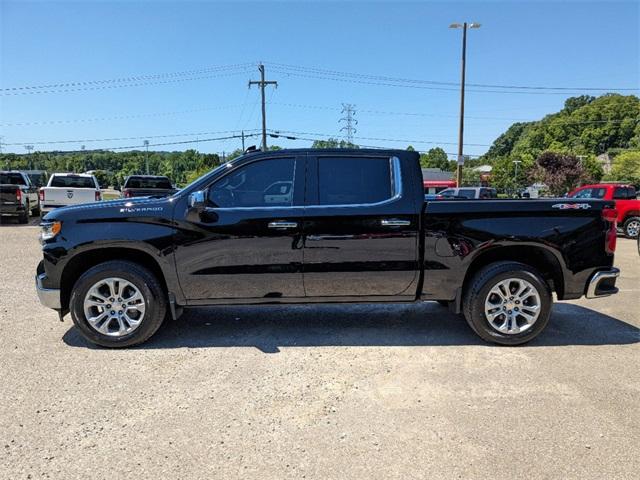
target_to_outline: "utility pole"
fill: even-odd
[[[249,89],[253,85],[258,85],[261,90],[262,116],[262,150],[267,151],[266,118],[265,86],[269,85],[273,85],[277,88],[277,81],[265,81],[265,69],[263,64],[260,64],[258,67],[261,77],[261,81],[249,81],[248,84]]]
[[[460,187],[462,180],[462,167],[464,163],[463,148],[464,124],[464,112],[465,90],[466,60],[466,50],[467,28],[480,28],[480,24],[476,23],[470,23],[464,22],[463,24],[455,23],[450,25],[450,28],[463,28],[462,50],[461,77],[460,115],[459,126],[459,139],[458,154],[456,174],[456,182],[458,187]]]
[[[24,145],[24,147],[27,151],[29,166],[30,170],[33,170],[33,160],[31,156],[31,153],[34,148],[34,146],[32,145]]]
[[[351,146],[353,143],[353,137],[357,130],[355,127],[358,123],[357,119],[354,118],[356,113],[355,105],[351,104],[343,104],[341,113],[345,115],[338,121],[347,123],[339,130],[346,132],[346,140]]]
[[[146,149],[145,162],[145,164],[146,174],[149,175],[149,167],[148,150],[149,142],[148,140],[144,140],[144,145]]]
[[[520,160],[513,160],[513,162],[515,165],[514,181],[515,181],[517,187],[518,175],[518,167],[521,162],[522,164],[522,161]]]
[[[245,135],[243,129],[241,133],[242,143],[242,152],[246,151],[245,150]]]

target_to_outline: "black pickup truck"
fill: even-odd
[[[33,185],[30,178],[26,173],[19,171],[0,171],[0,221],[5,217],[17,217],[19,223],[28,223],[30,213],[35,216],[40,215],[40,207],[37,187]]]
[[[596,200],[452,200],[424,201],[418,153],[399,150],[341,150],[287,150],[249,153],[220,166],[170,197],[159,199],[126,199],[57,209],[45,216],[42,226],[43,261],[37,266],[36,285],[41,303],[58,311],[61,319],[69,311],[76,326],[89,341],[112,348],[142,343],[154,334],[165,318],[178,318],[184,307],[219,304],[269,304],[327,302],[410,302],[437,301],[464,315],[472,329],[485,340],[506,345],[522,344],[536,337],[548,324],[554,291],[559,300],[610,295],[617,292],[615,284],[619,271],[612,266],[616,239],[615,211],[612,202]]]
[[[171,195],[177,190],[173,187],[169,178],[165,176],[139,175],[133,175],[126,178],[122,190],[122,196],[125,198],[150,196],[157,197],[163,197]]]

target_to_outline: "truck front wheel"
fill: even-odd
[[[477,272],[468,285],[463,297],[463,310],[465,318],[473,330],[484,340],[503,345],[518,345],[528,342],[537,336],[546,326],[549,320],[552,301],[551,290],[538,271],[527,265],[514,262],[498,262],[489,265]]]
[[[623,231],[625,235],[629,238],[636,238],[640,233],[640,217],[636,216],[635,217],[631,217],[626,220],[623,225]]]
[[[70,300],[70,312],[74,323],[84,337],[91,342],[104,347],[127,347],[144,342],[156,332],[165,318],[167,304],[164,291],[155,275],[141,265],[127,261],[108,261],[92,267],[79,278],[73,288]]]

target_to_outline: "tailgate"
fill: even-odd
[[[95,202],[95,189],[83,188],[46,187],[41,190],[44,192],[44,201],[42,202],[44,206],[64,206]]]
[[[15,185],[0,185],[0,205],[14,205],[18,204],[16,196],[16,191],[19,187]]]

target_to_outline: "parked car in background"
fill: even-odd
[[[630,238],[635,238],[639,236],[640,232],[640,201],[637,197],[637,192],[634,186],[627,184],[604,183],[600,184],[587,185],[577,188],[568,194],[568,198],[579,199],[591,199],[614,200],[617,213],[617,223],[626,237]]]
[[[0,171],[0,217],[17,217],[20,223],[27,223],[29,214],[35,215],[39,215],[40,211],[37,188],[32,183],[29,177],[26,173],[19,171]]]
[[[177,319],[185,307],[226,304],[405,302],[437,301],[464,315],[472,329],[484,340],[506,345],[522,344],[536,337],[548,324],[555,292],[559,300],[600,297],[615,294],[618,269],[613,267],[616,238],[613,202],[592,200],[541,200],[511,201],[441,200],[425,203],[418,153],[404,150],[301,149],[248,153],[225,163],[168,198],[142,198],[124,199],[55,211],[43,218],[42,229],[43,258],[36,270],[36,288],[42,304],[58,311],[61,318],[69,312],[78,330],[87,340],[107,347],[126,347],[149,339],[167,317]]]
[[[46,187],[42,187],[39,192],[41,209],[43,215],[51,211],[56,208],[79,204],[96,202],[102,200],[101,190],[97,181],[94,175],[85,174],[63,173],[52,174]]]
[[[126,178],[122,190],[122,197],[126,198],[150,196],[155,197],[162,197],[171,195],[177,191],[173,186],[169,178],[165,176],[139,175],[133,175]]]
[[[462,187],[460,188],[450,188],[440,191],[437,198],[448,199],[454,198],[475,199],[497,199],[497,193],[496,189],[487,187]]]
[[[423,180],[424,195],[435,195],[448,188],[456,188],[456,182],[452,180]],[[423,173],[424,176],[424,170]]]

